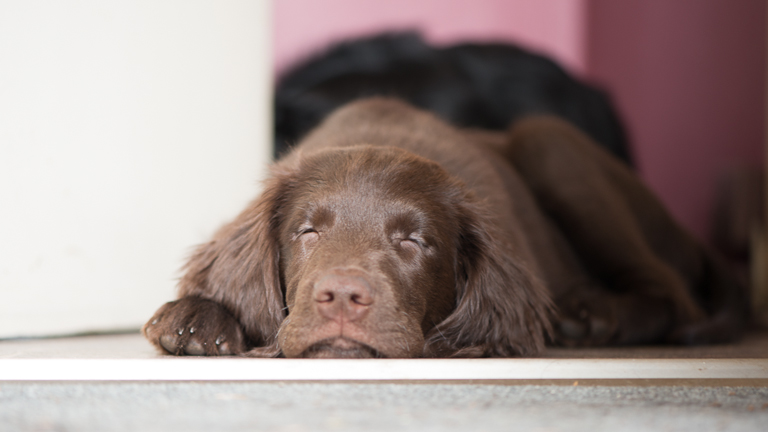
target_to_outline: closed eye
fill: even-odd
[[[402,239],[400,240],[401,244],[404,243],[408,243],[421,247],[423,247],[423,243],[419,240],[418,239],[409,237],[409,238]]]
[[[297,231],[296,236],[295,234],[295,239],[314,239],[318,237],[319,237],[319,233],[312,227],[304,227]]]
[[[413,235],[408,236],[395,236],[394,241],[397,245],[405,249],[414,250],[414,251],[427,249],[427,246],[423,239]]]

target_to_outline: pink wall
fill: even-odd
[[[719,0],[591,0],[588,5],[590,25],[587,39],[589,75],[603,83],[611,90],[628,125],[641,173],[649,185],[659,194],[675,216],[701,238],[708,236],[717,179],[728,170],[743,165],[762,165],[765,119],[766,47],[766,3],[762,0],[723,1]]]
[[[468,40],[496,40],[521,42],[532,48],[553,56],[576,71],[583,71],[585,66],[584,27],[585,0],[385,0],[274,0],[274,36],[275,64],[278,72],[305,55],[323,48],[330,42],[349,37],[364,35],[386,30],[420,29],[430,42],[445,43]]]
[[[274,33],[275,65],[278,72],[296,60],[339,39],[389,30],[419,28],[434,44],[470,40],[511,40],[552,56],[567,67],[607,86],[613,93],[628,126],[641,174],[681,222],[703,239],[707,237],[717,177],[730,167],[762,163],[765,113],[766,41],[766,3],[762,0],[372,0],[274,0]]]

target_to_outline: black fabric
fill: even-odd
[[[419,107],[432,111],[445,120],[460,127],[476,127],[497,130],[506,128],[510,123],[527,114],[554,114],[570,121],[627,164],[632,165],[631,151],[621,122],[606,93],[572,76],[552,60],[513,45],[497,43],[470,43],[441,48],[429,47],[417,33],[385,34],[344,42],[331,47],[325,53],[301,63],[285,73],[278,82],[275,94],[275,157],[282,155],[306,133],[336,108],[354,99],[375,95],[399,97]]]

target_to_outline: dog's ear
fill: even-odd
[[[456,309],[428,335],[425,350],[426,356],[473,357],[502,357],[535,355],[544,349],[545,339],[551,332],[550,320],[553,310],[553,304],[545,287],[526,266],[521,254],[514,249],[514,245],[508,244],[482,208],[469,201],[459,206],[461,231],[457,264]]]
[[[280,353],[276,338],[279,327],[285,316],[279,264],[279,254],[278,233],[280,221],[280,210],[291,180],[291,172],[275,168],[272,178],[265,183],[263,193],[247,207],[237,218],[220,229],[209,242],[200,246],[193,254],[184,268],[185,272],[179,283],[179,296],[197,296],[215,301],[223,305],[241,324],[252,348],[248,356],[275,357]]]

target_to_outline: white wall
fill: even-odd
[[[140,327],[162,303],[172,298],[179,268],[193,245],[202,242],[258,192],[258,179],[269,157],[270,102],[269,1],[160,0],[130,1],[82,0],[0,0],[0,337],[31,336]]]

